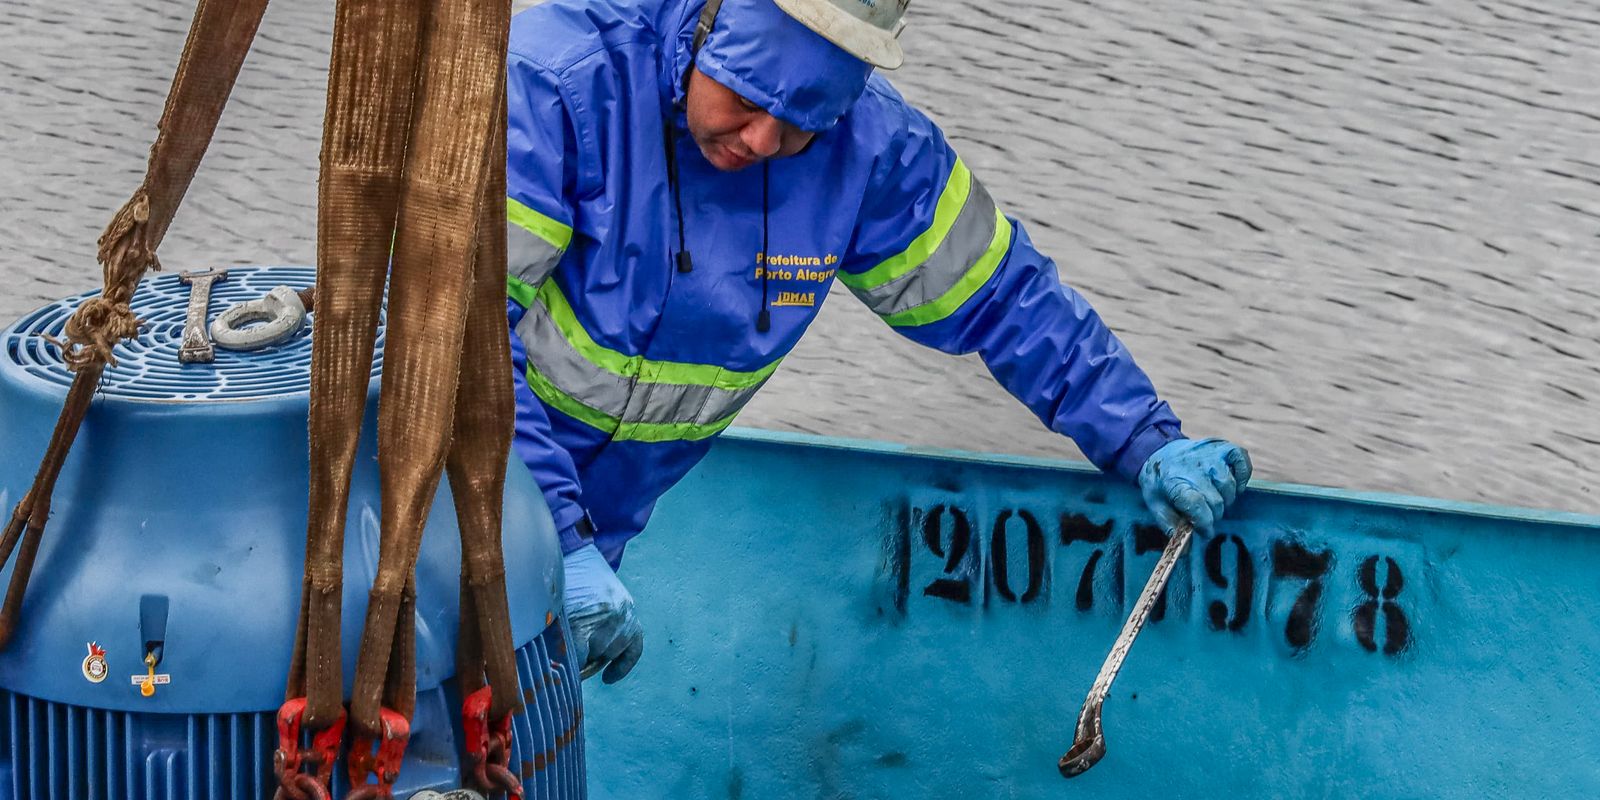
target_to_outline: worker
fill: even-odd
[[[1000,384],[1104,471],[1138,483],[1149,509],[1170,529],[1186,516],[1203,535],[1246,486],[1252,468],[1244,449],[1219,439],[1191,440],[1126,350],[1081,295],[1064,285],[1017,220],[1008,217],[931,120],[907,102],[876,70],[900,67],[904,56],[897,39],[908,0],[548,0],[513,19],[508,66],[508,292],[518,404],[515,446],[548,500],[565,556],[565,605],[582,674],[612,683],[626,675],[642,655],[644,634],[630,594],[616,573],[626,543],[643,529],[659,497],[690,470],[795,346],[837,280],[902,336],[949,353],[978,353]]]

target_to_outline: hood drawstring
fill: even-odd
[[[678,249],[675,259],[678,273],[688,273],[693,271],[693,258],[686,244],[685,224],[676,155],[676,126],[674,120],[678,109],[676,103],[664,120],[664,146],[668,177],[668,181],[673,197],[677,227]]]
[[[678,252],[675,260],[678,272],[682,274],[693,272],[693,258],[686,244],[685,226],[676,153],[677,135],[675,121],[677,113],[686,111],[687,97],[690,80],[699,52],[713,29],[723,0],[708,0],[697,20],[690,51],[690,62],[682,77],[682,97],[674,101],[664,120],[664,145],[669,184],[673,196],[678,232]]]
[[[714,27],[723,0],[708,0],[697,22],[690,53],[690,64],[683,77],[683,97],[672,104],[663,122],[664,146],[669,186],[672,193],[677,226],[678,250],[675,259],[677,271],[682,275],[693,271],[693,259],[686,242],[685,225],[676,150],[677,131],[675,121],[677,113],[685,110],[690,77],[700,50]],[[770,330],[768,249],[769,245],[770,187],[770,162],[762,160],[762,248],[759,260],[762,277],[762,304],[757,316],[756,327],[758,332],[765,333]]]
[[[669,184],[673,199],[677,228],[678,250],[674,259],[678,273],[690,273],[693,269],[693,259],[686,242],[686,231],[676,153],[677,132],[673,113],[669,113],[664,121],[664,145]],[[769,296],[770,263],[768,257],[770,238],[770,161],[763,160],[762,165],[762,245],[758,260],[762,281],[762,299],[756,322],[757,332],[766,333],[771,328]]]
[[[770,162],[765,160],[762,163],[762,240],[761,261],[762,283],[762,305],[758,314],[756,325],[758,332],[765,333],[770,330],[770,313],[768,301],[768,287],[770,272],[769,237],[769,216]]]

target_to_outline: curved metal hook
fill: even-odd
[[[1102,724],[1102,707],[1128,653],[1170,577],[1178,559],[1193,537],[1193,524],[1185,519],[1175,530],[1108,655],[1087,696],[1079,716],[1074,743],[1058,762],[1058,769],[1065,778],[1076,777],[1091,768],[1105,755],[1106,749]]]

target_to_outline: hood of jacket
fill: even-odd
[[[669,61],[662,71],[674,81],[668,89],[675,103],[682,103],[687,70],[697,65],[704,74],[766,110],[775,117],[807,131],[822,132],[832,128],[860,98],[873,71],[871,66],[841,49],[780,10],[772,0],[724,0],[712,31],[697,57],[692,51],[695,28],[706,3],[702,0],[663,0],[665,13],[659,18],[677,34],[674,41],[662,49]]]

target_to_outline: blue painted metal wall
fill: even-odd
[[[1104,712],[1110,753],[1096,769],[1069,783],[1055,770],[1085,693],[1164,542],[1150,527],[1133,490],[1078,465],[1019,459],[983,458],[743,431],[720,442],[706,462],[663,502],[650,530],[629,549],[622,569],[648,627],[646,655],[631,677],[617,686],[586,685],[592,789],[599,798],[1055,798],[1059,797],[1446,798],[1600,796],[1600,623],[1600,518],[1263,484],[1250,492],[1213,540],[1199,542],[1180,564],[1162,606],[1136,646]]]

